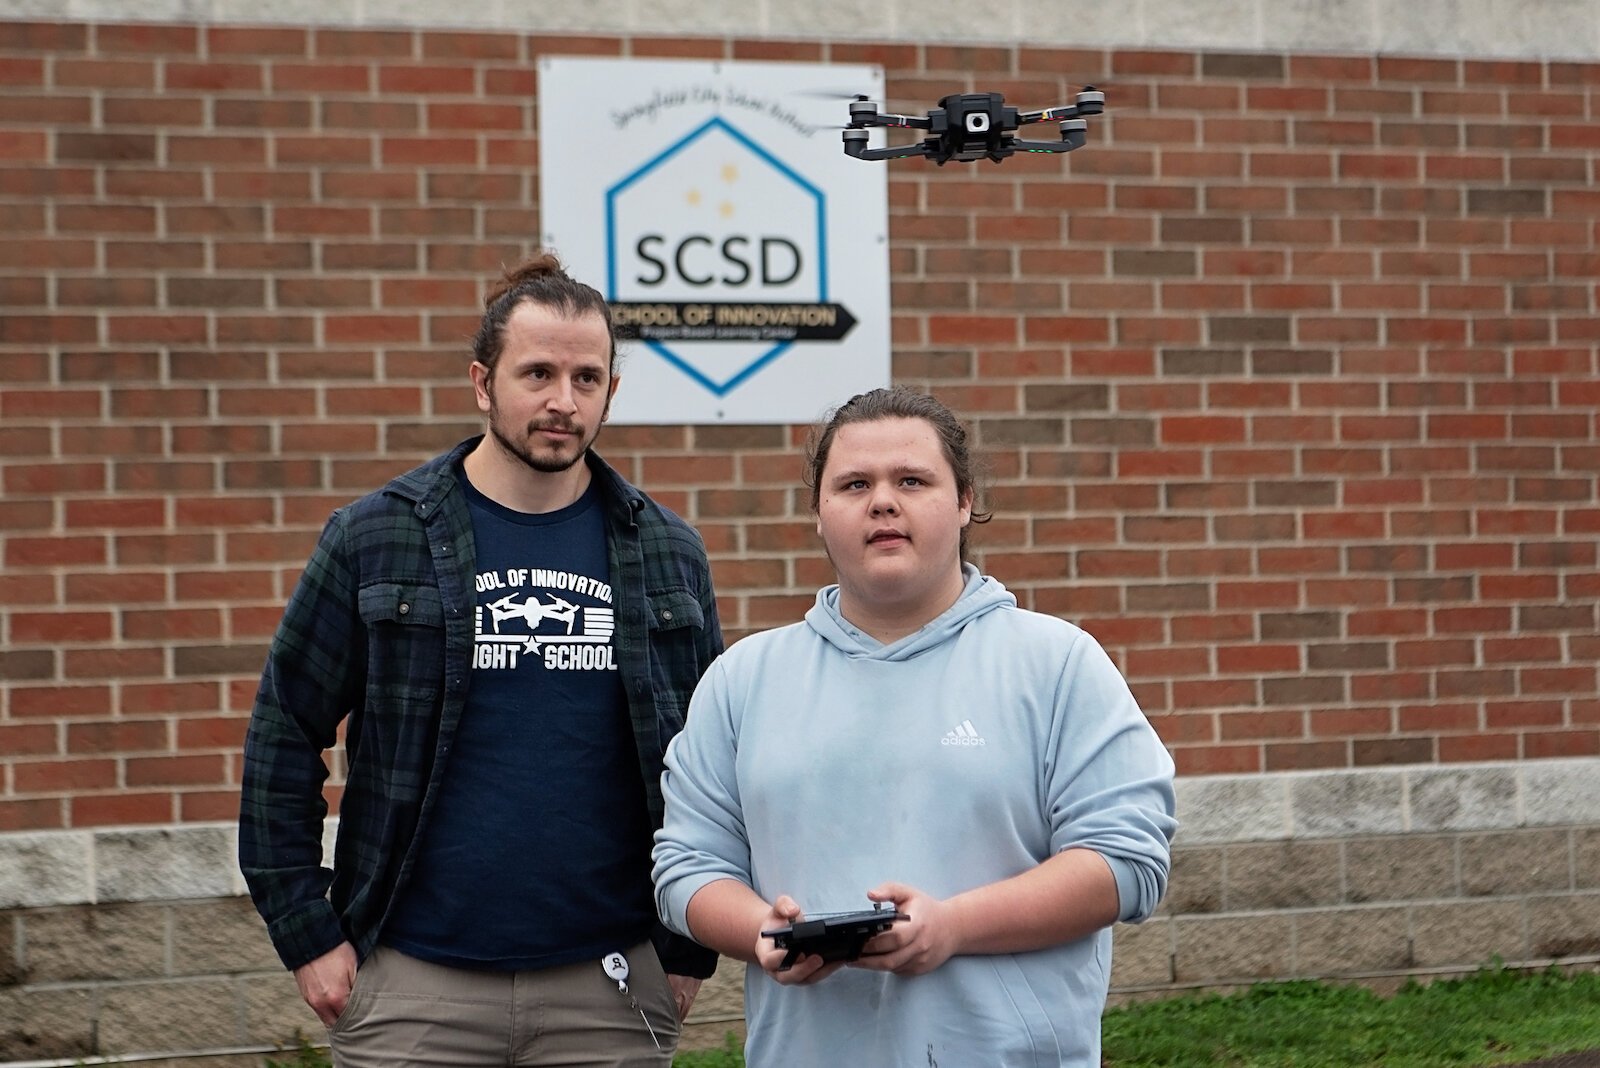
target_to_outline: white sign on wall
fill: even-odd
[[[809,423],[857,392],[890,384],[886,166],[845,157],[838,128],[846,119],[849,92],[882,99],[883,71],[873,66],[544,57],[539,64],[540,207],[543,245],[559,254],[573,275],[604,292],[628,341],[612,420],[621,423]]]

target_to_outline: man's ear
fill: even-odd
[[[969,488],[961,497],[958,504],[958,510],[961,517],[960,526],[964,528],[970,524],[973,510],[975,492]]]
[[[619,386],[621,380],[619,375],[613,375],[611,381],[608,391],[605,407],[602,413],[601,422],[603,423],[609,420],[612,402]]]
[[[491,410],[493,370],[479,361],[474,361],[470,366],[470,375],[474,388],[477,405],[480,411],[487,414]]]

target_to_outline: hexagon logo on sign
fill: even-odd
[[[625,354],[612,420],[623,423],[807,423],[855,393],[889,383],[887,189],[884,170],[844,156],[838,133],[841,85],[872,93],[882,88],[881,68],[845,65],[542,57],[539,65],[540,207],[543,244],[560,255],[573,276],[603,291]]]
[[[853,323],[845,310],[828,303],[826,200],[824,193],[732,124],[717,116],[705,122],[607,190],[608,295],[620,325],[705,389],[722,396],[785,352],[800,337],[842,336]]]

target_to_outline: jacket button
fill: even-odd
[[[669,609],[664,609],[661,614],[662,619],[665,621],[671,621],[673,618],[673,612]]]
[[[398,609],[399,614],[404,615],[408,614],[410,610],[410,604],[403,602],[399,604]]]

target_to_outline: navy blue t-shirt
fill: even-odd
[[[559,965],[619,950],[647,938],[655,915],[649,877],[651,830],[632,731],[612,640],[614,616],[602,498],[594,483],[575,504],[548,514],[520,514],[485,497],[457,470],[471,510],[477,555],[474,664],[465,709],[412,876],[385,929],[382,941],[412,956],[453,966],[516,970]]]

